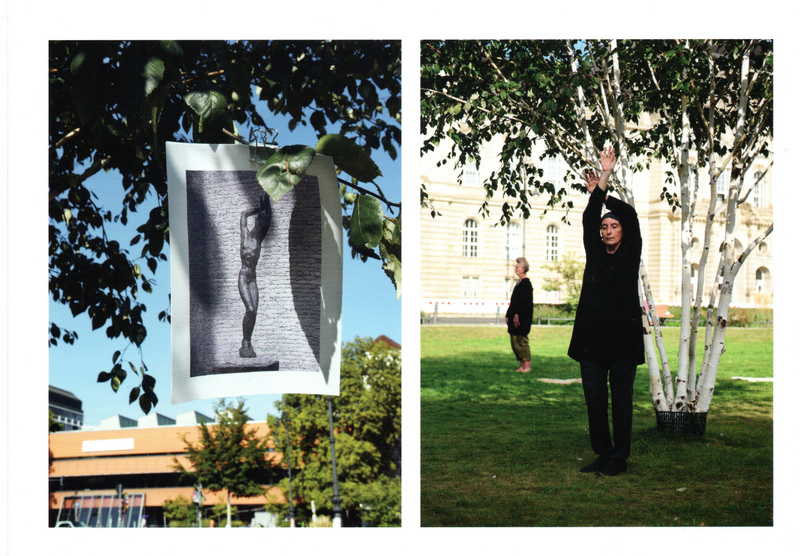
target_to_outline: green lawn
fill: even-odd
[[[729,329],[705,437],[683,437],[657,432],[645,365],[639,368],[635,384],[633,445],[628,473],[612,478],[579,473],[578,468],[594,459],[589,442],[581,384],[546,384],[536,378],[579,378],[579,365],[566,356],[572,327],[534,327],[530,335],[533,357],[531,374],[520,374],[503,327],[424,326],[421,331],[421,524],[427,526],[772,526],[773,438],[772,383],[731,380],[733,376],[772,377],[772,329]],[[663,330],[670,358],[676,357],[678,329]]]

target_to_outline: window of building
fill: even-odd
[[[548,225],[546,232],[546,247],[545,260],[549,262],[556,261],[558,260],[558,253],[559,231],[556,225]]]
[[[756,280],[755,289],[757,293],[765,293],[764,274],[762,268],[756,269]]]
[[[462,297],[466,299],[475,299],[480,297],[480,277],[462,277]]]
[[[553,157],[549,157],[546,159],[544,171],[544,178],[546,182],[550,182],[555,186],[560,186],[562,179],[561,162],[561,158],[557,156]]]
[[[478,232],[479,230],[477,221],[470,219],[465,221],[463,228],[462,241],[462,256],[467,257],[474,258],[478,257]]]
[[[754,180],[756,183],[753,190],[752,194],[752,202],[753,206],[761,208],[765,207],[764,196],[764,183],[762,178],[764,174],[761,172],[756,172],[754,175]]]
[[[476,187],[480,186],[479,174],[476,163],[473,161],[469,161],[464,164],[463,168],[462,179],[462,185],[468,187]]]
[[[510,223],[507,227],[506,242],[506,259],[510,260],[514,260],[518,257],[522,256],[522,245],[521,228],[519,224],[514,223]]]
[[[727,198],[730,185],[730,169],[726,168],[719,176],[717,180],[716,187],[717,201],[723,201]]]

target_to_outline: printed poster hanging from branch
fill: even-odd
[[[342,216],[333,159],[317,153],[300,181],[275,201],[261,189],[256,174],[261,164],[250,160],[250,148],[245,145],[167,143],[170,231],[172,330],[172,404],[202,399],[280,393],[300,393],[338,395],[341,334],[342,255]]]

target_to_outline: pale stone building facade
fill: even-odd
[[[421,217],[421,294],[424,312],[432,312],[437,304],[439,313],[504,313],[515,278],[513,273],[516,256],[526,256],[531,266],[528,275],[533,284],[535,303],[558,303],[564,292],[544,292],[542,283],[552,272],[542,267],[570,253],[583,258],[581,215],[588,199],[587,194],[572,190],[568,193],[574,207],[568,211],[560,207],[546,209],[547,194],[536,195],[530,217],[524,220],[518,213],[509,226],[498,225],[504,199],[498,195],[490,201],[490,216],[484,220],[478,213],[486,194],[482,184],[496,167],[503,138],[497,137],[482,148],[482,163],[479,171],[473,165],[462,170],[453,164],[436,166],[450,146],[443,143],[438,150],[421,158],[421,182],[425,185],[431,204],[441,214],[431,219],[430,210],[423,207]],[[664,187],[673,187],[666,183],[665,165],[657,162],[633,177],[633,192],[643,237],[643,256],[656,303],[680,306],[681,286],[680,211],[673,213],[668,204],[660,198]],[[755,181],[758,171],[766,174],[738,211],[735,254],[739,254],[773,221],[772,178],[767,161],[756,161],[746,177],[744,190]],[[732,306],[772,306],[773,238],[771,234],[747,259],[736,280]],[[701,254],[709,193],[707,169],[699,169],[699,197],[695,220],[692,259],[694,273]],[[706,277],[706,302],[714,280],[719,260],[718,248],[724,239],[724,217],[718,216],[715,220]],[[560,184],[567,170],[564,160],[548,159],[544,165],[544,180]],[[727,195],[729,172],[725,171],[718,185],[718,210],[726,204],[719,201]],[[561,220],[566,215],[570,225]]]

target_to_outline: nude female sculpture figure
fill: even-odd
[[[245,306],[245,313],[242,324],[243,332],[243,339],[239,353],[241,358],[255,358],[256,354],[250,342],[255,324],[258,306],[258,289],[256,281],[256,266],[260,256],[261,245],[269,229],[271,221],[271,206],[267,196],[261,196],[259,208],[242,211],[240,219],[240,232],[241,236],[240,253],[242,264],[238,280],[239,293]],[[254,217],[254,224],[252,228],[247,227],[249,217]]]

